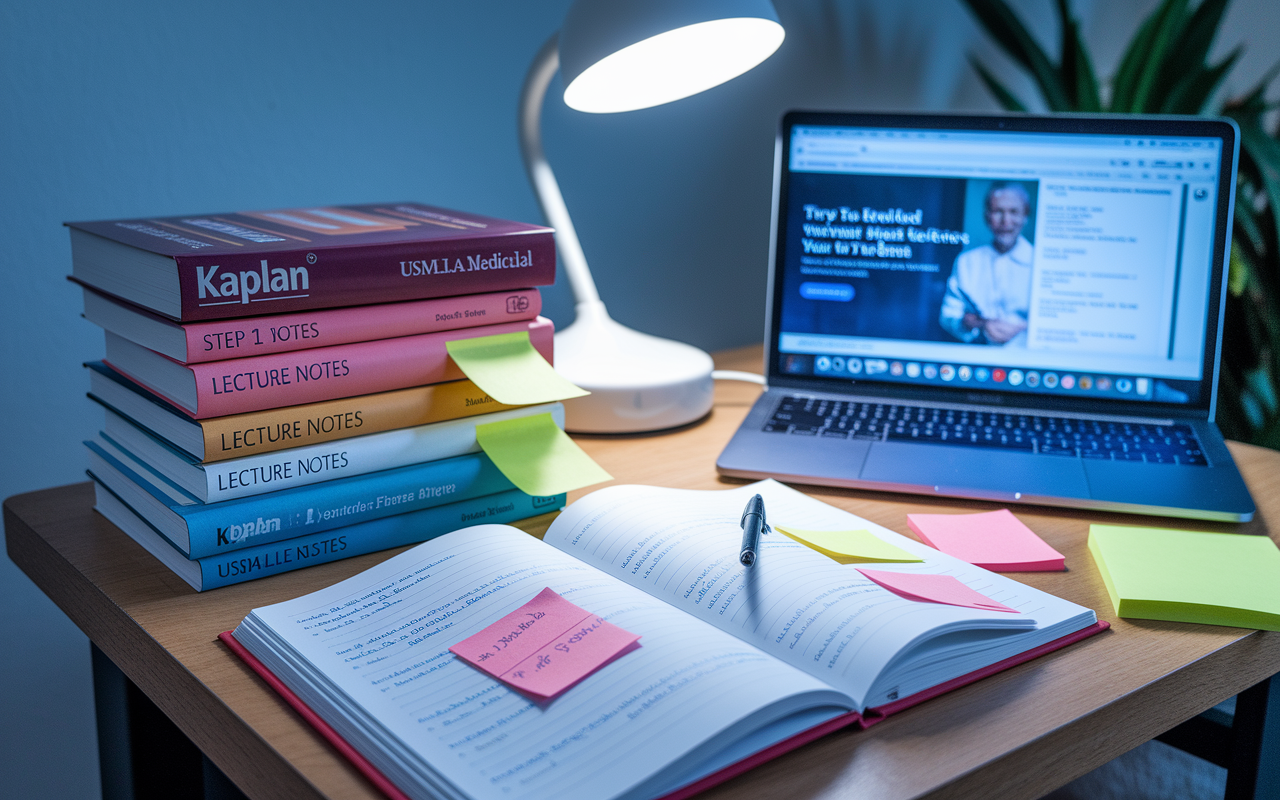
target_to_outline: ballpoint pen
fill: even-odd
[[[743,537],[739,560],[745,566],[750,567],[756,562],[760,534],[770,530],[766,520],[764,503],[760,494],[755,494],[748,502],[743,512],[740,524],[743,530]]]

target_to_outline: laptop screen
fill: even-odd
[[[1220,122],[1118,120],[1091,125],[1076,118],[955,118],[790,114],[783,122],[776,217],[771,376],[865,388],[941,390],[1036,396],[1022,399],[1207,407],[1215,377],[1226,225],[1236,144],[1230,126]]]

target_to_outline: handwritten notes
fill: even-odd
[[[877,562],[920,562],[924,560],[887,542],[864,529],[836,531],[817,531],[777,525],[775,529],[792,539],[842,564]]]
[[[863,575],[884,588],[906,599],[952,605],[983,610],[1019,613],[1014,609],[993,600],[972,589],[952,576],[910,573],[901,573],[857,568]]]
[[[480,425],[476,427],[477,442],[502,473],[523,492],[536,496],[551,496],[613,478],[592,459],[558,427],[550,414],[545,413]]]
[[[1042,540],[1007,509],[992,512],[954,515],[932,514],[907,514],[908,526],[922,541],[938,550],[978,566],[997,572],[1038,571],[1060,571],[1065,569],[1065,557]]]
[[[488,674],[536,698],[549,699],[559,694],[619,656],[633,649],[640,637],[624,630],[566,600],[550,588],[544,588],[539,594],[523,606],[472,636],[450,648],[452,652]]]
[[[527,331],[448,341],[445,346],[449,355],[468,378],[498,402],[511,405],[526,405],[557,401],[584,396],[589,393],[560,376],[533,346]]]

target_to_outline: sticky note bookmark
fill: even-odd
[[[479,425],[475,428],[477,440],[482,449],[504,475],[524,493],[536,496],[549,496],[612,479],[610,475],[594,461],[558,427],[549,413],[545,413]]]
[[[639,637],[568,601],[548,587],[523,606],[474,635],[451,647],[450,651],[499,680],[539,699],[552,698],[635,647]]]
[[[911,573],[901,573],[858,568],[858,572],[889,591],[910,600],[938,603],[990,611],[1020,613],[1014,609],[991,599],[972,589],[952,576]]]
[[[842,564],[874,562],[922,562],[922,559],[881,539],[865,529],[838,531],[817,531],[774,525],[776,530],[794,540]]]
[[[999,572],[1038,571],[1060,571],[1065,569],[1065,557],[1046,543],[1007,509],[973,514],[907,514],[908,526],[922,541],[938,550],[980,567]]]
[[[585,396],[589,393],[560,376],[533,346],[527,331],[448,341],[446,347],[448,354],[468,378],[498,402],[510,405],[526,405],[550,402]]]

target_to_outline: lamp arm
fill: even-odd
[[[547,222],[556,230],[556,244],[577,305],[600,303],[599,295],[558,183],[543,151],[540,128],[542,108],[548,87],[559,66],[558,34],[553,34],[534,58],[522,87],[519,109],[519,137],[524,164]]]

